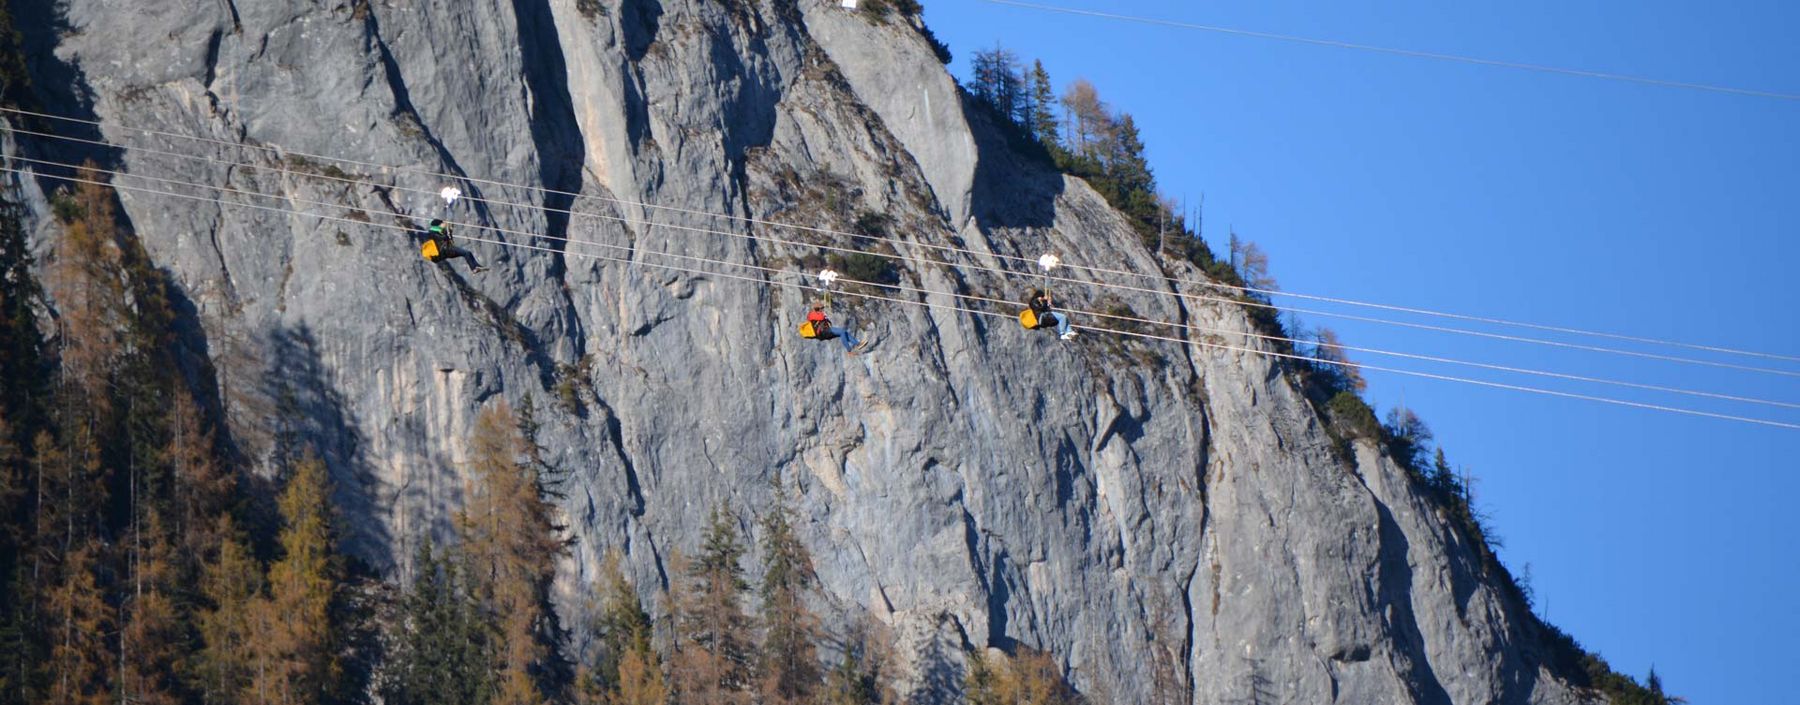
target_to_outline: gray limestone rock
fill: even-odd
[[[707,509],[727,500],[750,529],[780,481],[791,487],[832,626],[873,615],[897,633],[914,701],[947,702],[957,688],[966,649],[1020,645],[1051,651],[1081,689],[1120,703],[1151,701],[1161,652],[1198,703],[1571,703],[1587,698],[1542,668],[1532,620],[1399,468],[1367,444],[1343,458],[1307,400],[1260,348],[1243,309],[1196,298],[1205,276],[1187,263],[1161,260],[1089,186],[1007,150],[904,18],[875,23],[826,0],[603,0],[587,13],[573,0],[324,0],[68,0],[64,17],[22,17],[56,58],[35,69],[57,112],[97,118],[96,136],[125,147],[105,152],[9,134],[6,153],[67,160],[91,157],[127,173],[117,183],[225,202],[123,191],[123,214],[192,304],[241,445],[261,459],[274,451],[263,433],[274,400],[286,399],[335,473],[351,551],[398,576],[419,535],[444,531],[465,487],[463,438],[484,403],[533,397],[552,462],[570,473],[563,507],[576,542],[556,585],[565,624],[580,625],[602,556],[616,547],[646,597],[667,582],[670,553],[694,548]],[[1036,280],[1028,259],[1052,250],[1071,264],[1147,273],[1148,277],[1064,270],[1072,278],[1139,285],[1143,293],[1061,284],[1057,292],[1074,309],[1122,305],[1147,318],[1191,323],[1190,344],[1113,340],[1093,332],[1069,344],[1018,329],[1011,306],[955,298],[962,293],[1016,301]],[[874,343],[863,357],[797,338],[815,244],[871,249],[874,244],[821,233],[883,228],[900,263],[901,302],[845,302],[838,315]],[[406,231],[444,210],[434,192],[450,183],[468,194],[452,213],[489,273],[426,264]],[[29,204],[43,217],[42,182],[25,182]]]

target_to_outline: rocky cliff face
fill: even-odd
[[[1313,410],[1268,358],[1191,346],[1028,335],[1009,322],[940,308],[869,302],[840,312],[875,343],[869,356],[796,339],[804,294],[723,277],[760,273],[670,257],[671,253],[788,270],[774,279],[796,285],[808,248],[707,233],[713,231],[867,246],[705,213],[847,230],[860,213],[886,214],[893,237],[992,254],[953,256],[901,244],[906,285],[1016,299],[1030,273],[992,256],[1061,252],[1068,262],[1157,273],[1164,268],[1092,189],[1014,154],[964,103],[927,43],[903,17],[875,23],[825,0],[345,0],[341,2],[69,0],[55,11],[19,9],[52,110],[101,120],[91,136],[130,146],[106,153],[23,137],[8,150],[60,160],[93,156],[116,169],[269,195],[252,201],[340,219],[366,207],[384,224],[436,216],[437,171],[477,178],[456,217],[497,229],[484,235],[545,250],[471,246],[494,271],[475,277],[426,265],[403,234],[355,223],[125,192],[122,209],[154,257],[181,282],[247,449],[264,456],[277,449],[250,429],[277,418],[331,461],[355,553],[396,571],[420,532],[443,530],[463,491],[463,438],[482,403],[534,396],[552,462],[570,471],[565,508],[576,544],[558,586],[566,621],[574,623],[604,552],[619,547],[646,596],[666,580],[670,552],[692,546],[707,508],[728,499],[750,528],[778,478],[793,489],[833,622],[871,613],[898,631],[916,701],[948,699],[965,649],[1020,644],[1052,651],[1081,689],[1121,702],[1147,702],[1158,676],[1152,643],[1167,644],[1199,703],[1562,703],[1580,698],[1539,666],[1526,613],[1483,573],[1473,550],[1372,446],[1341,460]],[[1242,311],[1180,298],[1201,273],[1173,263],[1162,294],[1118,297],[1141,316],[1249,333]],[[292,153],[333,155],[384,166],[325,165]],[[1063,287],[1075,306],[1094,306],[1102,291]],[[219,140],[200,144],[132,130],[137,126]],[[1019,270],[1006,278],[969,268],[975,264]],[[151,150],[201,154],[218,162],[176,159]],[[357,185],[292,172],[339,174]],[[1251,346],[1230,334],[1205,339]]]

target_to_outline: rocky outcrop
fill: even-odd
[[[1312,408],[1268,357],[1189,345],[1027,335],[1006,319],[957,311],[950,291],[1015,298],[1031,274],[1002,256],[1061,252],[1068,261],[1153,274],[1137,283],[1167,293],[1118,295],[1108,303],[1211,330],[1196,340],[1254,347],[1242,310],[1181,298],[1203,275],[1182,263],[1160,262],[1092,189],[1015,153],[962,104],[953,81],[904,19],[875,23],[823,0],[518,0],[332,2],[69,0],[59,16],[21,15],[44,50],[33,68],[55,111],[98,118],[98,136],[127,147],[102,153],[31,138],[8,150],[65,159],[92,157],[129,173],[260,193],[224,199],[294,209],[288,214],[132,192],[120,194],[124,216],[185,291],[246,450],[261,457],[275,450],[252,429],[279,416],[332,462],[353,552],[397,572],[418,535],[443,529],[464,488],[462,440],[482,403],[533,396],[553,463],[569,471],[564,508],[577,541],[557,586],[566,621],[576,624],[602,555],[617,547],[646,595],[666,583],[669,554],[692,546],[707,508],[728,500],[750,528],[779,480],[792,489],[834,624],[869,613],[897,629],[916,701],[941,702],[955,687],[964,649],[1024,645],[1052,651],[1080,688],[1120,702],[1147,702],[1160,681],[1150,655],[1161,645],[1198,702],[1577,702],[1577,694],[1539,667],[1528,614],[1481,570],[1473,550],[1372,446],[1342,459]],[[796,339],[807,244],[870,245],[759,221],[847,231],[862,217],[895,237],[912,303],[857,303],[840,313],[875,344],[859,358]],[[469,197],[456,217],[489,226],[483,236],[540,249],[472,246],[494,271],[476,277],[422,263],[410,238],[375,224],[416,223],[437,213],[438,172],[458,176]],[[1069,285],[1061,294],[1081,308],[1098,305],[1102,291]],[[947,255],[915,244],[956,244],[972,254]],[[191,143],[139,127],[215,140]]]

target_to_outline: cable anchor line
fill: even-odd
[[[1332,344],[1325,347],[1347,351],[1520,374],[1777,407],[1800,408],[1800,404],[1711,392],[1624,381],[1365,347]],[[94,169],[90,171],[112,176],[206,189],[248,197],[274,199],[290,203],[339,208],[375,215],[385,214],[370,208],[297,198],[112,170]],[[1188,330],[1204,334],[1232,335],[1296,345],[1319,344],[1312,341],[1268,334],[1210,329],[1198,325],[1164,321],[1065,307],[1066,312],[1091,317]],[[497,232],[576,245],[590,245],[634,252],[633,248],[572,238],[490,227]],[[1178,291],[1160,290],[1151,293],[1161,296],[1168,295],[1232,306],[1279,308],[1260,302],[1183,293]],[[1046,292],[1049,281],[1080,281],[1046,275],[1060,260],[1056,255],[1047,254],[1039,258],[1039,266],[1044,270]],[[62,162],[24,157],[15,157],[19,161],[82,171],[88,168]],[[819,274],[820,290],[829,294],[829,287],[842,275],[828,269]],[[953,294],[960,298],[1009,306],[1009,301],[970,294]],[[612,216],[598,216],[630,225],[658,227],[658,223]],[[444,226],[482,229],[481,223],[445,221]],[[1302,313],[1358,319],[1362,317],[1297,309]],[[712,230],[720,235],[756,240],[758,236]],[[1470,334],[1506,338],[1493,334],[1470,332]],[[1435,330],[1439,327],[1400,323]],[[722,262],[703,258],[695,258],[705,262]],[[448,197],[448,188],[439,195]],[[804,244],[774,240],[786,244]],[[676,229],[682,226],[661,225]]]
[[[1056,267],[1065,266],[1056,255],[1048,254],[1037,259],[1045,291],[1054,281],[1161,296],[1171,294],[1188,300],[1276,310],[1444,333],[1598,353],[1603,353],[1668,362],[1760,373],[1800,379],[1800,372],[1636,351],[1503,334],[1460,328],[1277,305],[1250,297],[1232,298],[1089,281],[1049,273]],[[848,254],[865,254],[922,264],[957,266],[947,261],[929,260],[921,257],[794,241],[762,235],[671,224],[597,213],[575,212],[572,203],[568,209],[546,209],[576,217],[616,222],[634,226],[659,227],[686,233],[716,235],[773,244],[820,249]],[[100,170],[108,174],[242,194],[254,197],[275,197],[271,195],[116,171]],[[965,262],[961,267],[1008,276],[1013,271]],[[78,170],[85,167],[54,161],[15,157],[22,161]],[[489,200],[488,203],[539,211],[540,205]],[[395,186],[394,190],[435,194],[443,198],[454,188],[433,192],[423,189]],[[285,198],[318,206],[356,208],[329,203]],[[1698,392],[1691,395],[1740,400],[1744,398]],[[1512,370],[1508,368],[1451,360],[1454,364]],[[1356,351],[1387,355],[1407,355],[1357,347]],[[518,233],[530,237],[557,240],[553,235]],[[326,178],[379,187],[367,182],[335,177]],[[1201,287],[1222,286],[1206,280],[1193,282]],[[479,224],[450,222],[454,226],[483,227]],[[1604,384],[1639,386],[1631,383],[1599,381]],[[1783,404],[1758,400],[1750,402],[1771,405]],[[286,172],[310,177],[310,172]],[[1072,309],[1070,313],[1090,313]],[[1541,376],[1560,376],[1543,372]],[[1297,344],[1307,342],[1289,339]],[[1573,379],[1589,379],[1569,375]],[[1103,317],[1107,314],[1089,314]]]
[[[1800,430],[1800,424],[1548,389],[1404,369],[1333,360],[1322,360],[1290,353],[1229,345],[1201,340],[1082,325],[1077,329],[1126,337],[1199,346],[1203,348],[1267,357],[1381,372],[1628,407],[1796,430]],[[805,284],[791,284],[766,277],[751,277],[710,270],[697,269],[498,240],[470,237],[469,241],[644,267],[654,267],[698,275],[723,277],[751,282],[767,287],[805,288]],[[221,199],[119,185],[97,180],[57,175],[42,175],[69,182],[94,184],[121,192],[139,192],[211,203],[221,206],[235,206],[412,233],[408,227],[246,203],[232,203]],[[931,295],[940,295],[958,299],[974,298],[960,294],[844,280],[879,288],[888,288],[924,295],[918,300],[847,291],[843,293],[861,298],[952,310],[978,316],[1010,318],[1010,314],[932,302]],[[651,254],[745,268],[779,276],[787,271],[762,266],[667,253],[648,252]],[[189,185],[241,194],[280,198],[267,194],[253,194],[200,184]],[[31,176],[32,171],[9,166],[0,166],[0,171]],[[630,250],[626,247],[601,243],[580,243]],[[507,233],[505,229],[493,228],[498,232]]]
[[[284,155],[463,182],[485,184],[544,194],[583,198],[657,211],[693,215],[767,227],[885,243],[931,251],[957,253],[979,260],[988,258],[1027,266],[1034,261],[1028,257],[842,231],[770,220],[675,207],[426,170],[296,152],[286,152],[275,147],[120,125],[122,130],[232,148],[265,151],[280,159]],[[1558,333],[1800,363],[1799,356],[1692,343],[1408,307],[1290,291],[1236,286],[1203,280],[1203,285],[1225,290],[1302,299]],[[1343,314],[1315,312],[1289,307],[1289,311],[1524,343],[1565,348],[1800,377],[1797,373],[1761,368],[1533,338],[1493,334]],[[299,177],[369,185],[412,193],[428,193],[424,189],[375,184],[362,179],[274,167],[40,132],[14,127],[14,133],[226,165],[253,166]],[[1098,274],[1124,276],[1163,281],[1165,274],[1065,263],[1068,269]],[[102,122],[0,106],[0,112],[106,127]],[[1058,278],[1063,281],[1119,290],[1160,293],[1163,291],[1114,283]],[[531,209],[541,209],[543,205],[469,196],[471,202]],[[806,244],[833,251],[868,254],[891,259],[910,259],[905,255],[871,252],[833,246]],[[576,217],[615,218],[601,214],[573,212],[573,199],[568,209],[544,209]],[[971,263],[965,267],[1003,274],[1013,270]],[[675,229],[718,234],[722,231],[664,224]]]

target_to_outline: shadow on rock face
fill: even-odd
[[[582,161],[587,150],[581,130],[577,122],[570,93],[567,64],[558,39],[555,21],[547,0],[514,0],[513,5],[518,22],[522,67],[532,94],[530,126],[538,157],[541,183],[548,190],[542,194],[548,236],[566,237],[574,191],[580,189]]]
[[[993,109],[964,95],[962,102],[964,115],[974,135],[978,156],[972,189],[973,214],[984,228],[1050,228],[1055,226],[1056,202],[1064,190],[1064,177],[1053,165],[1049,154],[1042,145],[1019,134],[1009,125],[1001,124]]]
[[[297,460],[310,451],[324,462],[331,473],[335,502],[341,514],[340,526],[345,550],[375,565],[391,565],[394,557],[388,552],[393,544],[386,531],[377,482],[363,453],[365,444],[352,411],[334,385],[310,328],[278,326],[269,333],[267,365],[263,380],[264,393],[275,402],[274,458],[279,465]]]
[[[658,0],[624,0],[620,10],[622,27],[627,55],[630,61],[634,63],[641,61],[647,54],[650,46],[656,41],[663,12],[661,4]]]
[[[25,57],[27,80],[19,81],[12,77],[0,78],[6,89],[0,97],[10,107],[86,120],[96,120],[92,90],[82,67],[64,60],[54,51],[64,38],[78,31],[68,22],[64,3],[10,3],[14,27],[19,37],[18,47]],[[114,169],[120,162],[123,153],[116,148],[47,138],[21,137],[27,155],[68,163],[83,163],[91,160],[101,169]],[[105,141],[97,125],[4,113],[4,119],[19,128],[91,141]],[[67,184],[63,181],[40,176],[39,188],[47,194]],[[34,170],[49,173],[64,171],[37,165]]]
[[[1389,626],[1396,632],[1395,648],[1411,665],[1409,687],[1421,705],[1447,704],[1452,702],[1447,692],[1431,668],[1425,652],[1425,641],[1413,608],[1413,569],[1407,558],[1411,545],[1386,504],[1376,501],[1376,507],[1379,517],[1382,554],[1380,566],[1381,599],[1397,622]]]
[[[965,674],[961,659],[961,649],[959,644],[956,652],[947,647],[943,632],[945,617],[940,615],[939,631],[925,644],[917,659],[918,684],[907,698],[908,705],[949,705],[963,702],[963,685]]]

